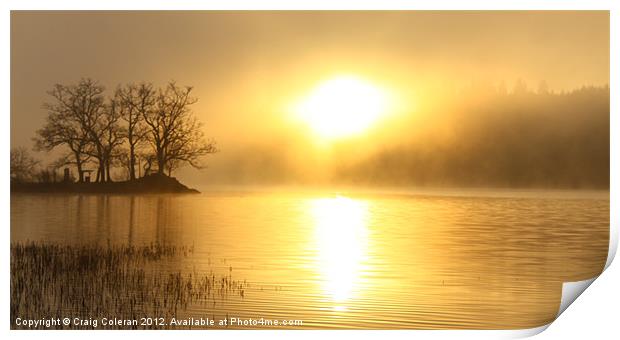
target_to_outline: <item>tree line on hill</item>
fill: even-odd
[[[536,92],[529,90],[522,84],[511,93],[504,91],[480,91],[456,95],[447,101],[449,106],[441,115],[444,122],[440,127],[427,127],[423,136],[415,136],[395,146],[387,147],[363,159],[340,167],[334,177],[337,182],[365,184],[463,187],[570,188],[609,188],[610,174],[610,91],[608,86],[594,87],[584,87],[568,92],[552,92],[543,87]]]

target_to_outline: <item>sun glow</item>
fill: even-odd
[[[377,121],[386,112],[388,102],[386,93],[380,88],[360,78],[352,76],[340,76],[326,81],[313,90],[310,95],[300,102],[296,109],[296,113],[322,138],[331,139],[350,136],[364,131]]]
[[[329,296],[336,310],[346,310],[345,302],[354,296],[359,287],[367,250],[368,237],[367,222],[367,203],[343,197],[331,198],[319,199],[312,202],[312,213],[315,220],[315,230],[317,253],[317,264],[321,278],[323,291]]]

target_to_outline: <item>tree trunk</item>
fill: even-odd
[[[165,164],[163,150],[159,150],[157,153],[158,170],[158,174],[163,175],[164,175],[165,168]]]
[[[97,181],[100,182],[104,182],[105,180],[106,173],[105,169],[105,165],[103,160],[99,160],[98,171]]]
[[[128,132],[129,154],[129,172],[130,180],[134,180],[136,178],[135,173],[135,165],[136,161],[135,152],[135,147],[133,135],[134,130],[135,126],[135,122],[134,124],[130,123],[132,122],[131,113],[130,114],[129,120],[130,122]]]
[[[80,153],[78,152],[74,152],[75,159],[76,161],[76,165],[78,173],[78,180],[81,184],[82,181],[83,183],[82,159],[81,161]]]
[[[129,166],[129,170],[130,180],[135,180],[136,176],[135,175],[135,165],[136,161],[135,156],[134,146],[130,144],[130,149]]]
[[[110,163],[109,158],[106,162],[106,182],[111,182],[110,165]]]

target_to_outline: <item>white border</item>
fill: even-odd
[[[85,10],[89,9],[106,10],[196,10],[200,9],[221,10],[344,10],[403,10],[407,9],[424,10],[524,10],[592,10],[599,9],[604,10],[614,8],[613,1],[609,0],[564,0],[560,2],[553,0],[500,0],[496,1],[472,0],[466,2],[458,0],[440,0],[432,1],[398,0],[302,0],[295,1],[277,0],[263,0],[259,1],[245,0],[211,1],[181,0],[172,1],[162,0],[124,0],[110,0],[106,1],[98,0],[85,1],[73,0],[58,0],[53,2],[46,0],[5,0],[11,10],[45,10],[52,9],[57,10],[68,9]]]
[[[418,9],[422,10],[437,9],[500,10],[543,10],[554,9],[575,10],[596,9],[611,10],[611,45],[610,86],[614,95],[618,77],[617,61],[620,55],[618,51],[618,1],[595,0],[585,1],[568,0],[560,1],[547,0],[473,1],[446,0],[434,1],[389,0],[379,1],[362,0],[354,1],[314,0],[293,1],[277,0],[264,0],[260,2],[248,0],[234,0],[223,2],[187,0],[168,1],[162,0],[145,1],[109,0],[105,1],[49,0],[5,0],[1,2],[2,33],[0,40],[3,52],[1,57],[5,78],[0,92],[3,108],[2,154],[0,160],[4,173],[8,175],[10,136],[10,10],[89,9],[125,10],[136,9],[221,9]],[[106,337],[112,334],[125,335],[133,337],[164,337],[175,336],[193,337],[216,336],[220,338],[234,338],[241,336],[264,338],[283,337],[307,338],[336,333],[366,337],[382,337],[388,334],[397,338],[414,337],[443,339],[456,337],[473,339],[512,336],[526,336],[535,334],[547,328],[546,326],[530,330],[511,331],[329,331],[308,332],[304,331],[287,332],[275,331],[210,331],[206,334],[200,331],[136,332],[129,331],[63,332],[53,331],[31,332],[9,332],[9,249],[10,193],[8,180],[9,175],[0,176],[3,227],[3,238],[5,247],[1,254],[1,271],[4,307],[0,313],[0,319],[4,321],[6,335],[18,337],[29,336],[38,336],[66,338],[87,336]],[[606,269],[610,265],[617,248],[618,234],[618,212],[620,208],[617,197],[619,185],[614,174],[618,173],[618,142],[617,129],[618,125],[617,96],[611,96],[611,221],[611,244]],[[607,311],[607,313],[595,310],[589,314],[611,315],[618,311],[618,307],[604,302],[596,307]],[[572,338],[573,333],[572,326],[581,329],[579,325],[563,323],[563,327],[568,328],[566,332],[553,331],[556,336]],[[612,268],[612,272],[603,275],[613,282],[618,282],[618,270]],[[617,290],[607,290],[607,294],[612,294],[611,301],[619,302]],[[610,334],[618,333],[614,323],[607,323]],[[608,301],[604,298],[598,297],[599,301]],[[594,317],[591,322],[597,323]]]

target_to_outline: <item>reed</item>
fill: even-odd
[[[205,311],[217,301],[233,295],[243,297],[247,286],[245,280],[237,281],[232,279],[232,266],[225,275],[216,275],[211,269],[207,274],[187,273],[180,270],[158,270],[157,265],[164,261],[172,261],[176,258],[192,256],[194,251],[193,247],[152,244],[138,247],[132,246],[66,245],[29,242],[11,244],[10,270],[11,304],[10,308],[11,324],[14,329],[17,316],[23,319],[37,319],[55,317],[76,317],[84,319],[104,317],[122,319],[138,319],[142,317],[175,317],[193,305],[200,304]],[[89,326],[58,326],[57,328],[92,328]],[[124,326],[106,328],[128,328]],[[142,326],[129,328],[150,328]]]

